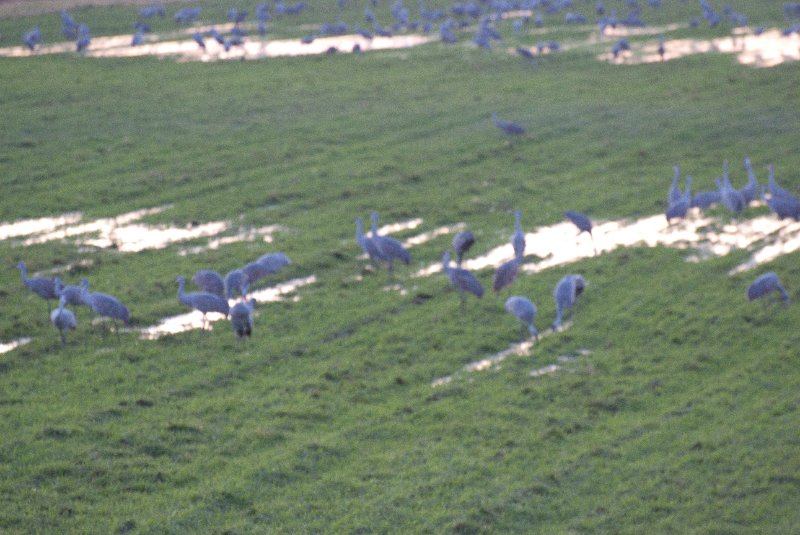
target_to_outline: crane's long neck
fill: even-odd
[[[185,303],[185,298],[184,293],[185,281],[183,278],[179,278],[181,279],[178,279],[178,294],[179,302],[186,304]]]
[[[372,225],[371,229],[372,237],[374,237],[378,236],[378,215],[376,214],[372,214]]]
[[[22,262],[21,261],[18,265],[19,270],[20,268],[23,283],[27,283],[28,282],[26,265]]]

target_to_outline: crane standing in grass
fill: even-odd
[[[374,212],[371,215],[372,221],[371,238],[378,252],[379,257],[387,262],[387,267],[389,274],[393,273],[393,262],[397,258],[407,265],[410,264],[411,258],[410,253],[404,248],[400,242],[393,238],[386,236],[380,236],[378,233],[378,214]]]
[[[82,288],[81,293],[82,300],[98,315],[112,319],[116,326],[116,321],[120,320],[127,326],[130,322],[130,314],[128,309],[120,300],[110,294],[89,292],[88,288]],[[119,340],[119,334],[117,329],[117,337]]]
[[[584,278],[579,275],[565,275],[557,284],[553,293],[556,305],[556,318],[553,325],[553,330],[557,331],[562,323],[564,314],[567,309],[571,309],[574,305],[578,296],[582,293],[586,285]]]
[[[77,326],[77,321],[74,313],[65,307],[66,298],[62,295],[59,300],[59,307],[50,313],[51,322],[55,328],[59,330],[62,345],[66,345],[66,332],[69,330],[75,330]]]
[[[520,136],[527,133],[527,129],[522,125],[512,121],[499,119],[496,112],[492,112],[492,120],[495,126],[505,134],[511,136]]]
[[[506,301],[504,306],[505,310],[517,317],[521,323],[521,335],[523,340],[526,338],[525,333],[526,326],[531,336],[538,340],[538,331],[533,323],[535,317],[537,313],[537,308],[529,298],[522,296],[511,296]]]
[[[248,301],[241,301],[236,303],[230,310],[230,320],[234,331],[239,339],[251,336],[253,327],[253,312],[256,301],[252,298]]]
[[[184,293],[185,279],[182,275],[176,278],[179,286],[178,291],[178,298],[180,303],[187,305],[201,312],[203,319],[203,329],[208,322],[206,315],[209,312],[218,312],[226,316],[229,314],[229,305],[227,300],[209,292],[196,292]]]
[[[525,235],[521,226],[521,210],[514,210],[515,224],[515,231],[511,238],[511,241],[514,252],[515,258],[523,258],[524,256],[526,244]]]
[[[237,293],[242,296],[246,295],[249,282],[245,273],[240,269],[234,269],[227,273],[224,279],[225,293],[225,297],[229,298],[233,298]]]
[[[223,277],[217,272],[212,270],[202,269],[204,270],[199,270],[192,276],[192,280],[202,291],[214,294],[224,298],[225,294],[225,283]]]
[[[356,228],[356,240],[359,246],[365,254],[367,254],[371,262],[375,262],[377,265],[377,261],[380,260],[380,254],[372,238],[364,235],[363,230],[363,219],[359,217],[355,220]]]
[[[57,295],[61,298],[65,299],[65,304],[76,306],[86,305],[82,297],[82,292],[83,288],[89,289],[89,281],[85,278],[81,280],[80,285],[63,285],[61,280],[59,277],[55,277],[54,281]]]
[[[767,296],[773,292],[779,292],[784,303],[788,303],[789,299],[789,294],[781,284],[777,274],[773,272],[767,272],[756,278],[750,285],[747,290],[747,296],[749,301]]]
[[[55,283],[54,279],[41,277],[27,278],[27,269],[24,261],[19,261],[17,265],[18,269],[20,269],[23,283],[26,287],[40,297],[46,300],[48,308],[48,313],[51,309],[50,300],[57,300],[59,297],[56,291]]]
[[[463,255],[470,249],[475,242],[475,238],[472,232],[467,230],[458,233],[453,237],[452,245],[456,253],[456,265],[460,267],[463,259]]]
[[[458,290],[460,295],[461,305],[464,306],[466,301],[465,291],[471,293],[478,298],[482,297],[484,290],[480,283],[474,275],[466,269],[450,267],[450,251],[445,251],[443,255],[443,270],[448,277],[451,285]]]

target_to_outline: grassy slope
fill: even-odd
[[[382,291],[384,274],[369,274],[358,284],[352,219],[378,208],[385,222],[423,216],[425,228],[464,220],[479,237],[476,255],[508,239],[512,207],[522,207],[526,228],[558,221],[567,207],[607,219],[660,212],[674,162],[708,188],[725,158],[736,162],[749,153],[762,179],[766,162],[775,162],[782,185],[797,187],[798,69],[794,64],[763,71],[740,67],[729,57],[689,58],[668,64],[621,68],[600,64],[581,51],[552,58],[535,69],[505,54],[433,45],[409,51],[248,63],[184,64],[154,60],[87,61],[64,56],[0,62],[3,171],[0,221],[79,210],[96,217],[173,202],[175,206],[151,221],[189,222],[242,217],[245,225],[285,224],[274,245],[295,260],[285,278],[315,273],[320,282],[302,291],[300,302],[260,306],[254,341],[238,345],[226,328],[145,342],[126,336],[121,344],[90,331],[86,311],[79,311],[81,327],[66,350],[59,348],[40,301],[22,291],[14,265],[23,256],[36,271],[85,257],[67,243],[25,248],[2,242],[0,340],[34,334],[34,342],[0,358],[0,527],[14,531],[338,531],[506,531],[671,532],[787,532],[798,523],[799,480],[796,310],[743,303],[748,275],[728,278],[726,272],[747,254],[686,265],[679,250],[624,250],[518,281],[513,291],[531,296],[540,307],[540,327],[554,318],[550,289],[565,272],[583,272],[590,283],[570,331],[542,340],[531,357],[510,359],[500,370],[477,374],[433,390],[429,381],[506,347],[519,331],[494,295],[470,304],[462,315],[443,278],[401,279],[410,295]],[[93,265],[67,277],[89,276],[94,287],[124,297],[140,326],[181,310],[174,297],[174,276],[210,265],[224,272],[261,254],[263,245],[240,243],[200,257],[177,257],[173,249],[132,255],[92,252]],[[509,146],[487,120],[493,110],[529,125],[530,137]],[[555,376],[532,380],[527,372],[585,348],[592,351]],[[450,240],[446,236],[414,249],[415,265],[436,261]],[[793,255],[770,264],[793,289],[800,274]]]

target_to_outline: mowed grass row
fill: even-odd
[[[411,270],[439,260],[451,237],[444,236],[413,249],[413,268],[399,267],[397,280],[408,292],[385,291],[386,273],[363,272],[354,238],[354,218],[378,209],[385,223],[422,216],[422,230],[463,221],[477,234],[476,255],[506,241],[512,232],[512,208],[522,208],[525,229],[555,223],[571,207],[605,220],[662,212],[674,162],[710,189],[724,159],[731,160],[734,182],[744,183],[739,160],[749,154],[763,182],[768,162],[775,162],[781,185],[797,189],[797,66],[762,70],[739,67],[731,57],[704,56],[658,65],[622,68],[597,63],[587,51],[547,58],[535,69],[511,55],[434,44],[409,51],[245,63],[181,64],[160,60],[88,61],[66,56],[2,61],[2,221],[79,211],[91,218],[173,203],[174,207],[147,220],[178,225],[228,218],[249,225],[283,224],[273,244],[245,243],[182,258],[175,247],[136,254],[80,251],[68,241],[23,248],[10,241],[0,243],[6,269],[1,272],[0,340],[33,334],[33,342],[1,357],[0,526],[10,531],[173,532],[484,532],[497,531],[612,532],[788,532],[797,524],[798,470],[795,307],[748,305],[743,294],[751,275],[726,276],[749,252],[689,265],[680,250],[628,249],[519,279],[511,291],[529,296],[540,306],[539,328],[553,321],[552,287],[565,272],[581,272],[589,283],[570,329],[540,341],[528,357],[512,357],[496,370],[461,375],[437,389],[430,382],[505,348],[519,336],[518,322],[501,309],[505,294],[471,301],[463,312],[443,275],[411,280]],[[22,257],[37,271],[90,258],[94,264],[65,273],[71,282],[87,275],[94,288],[124,297],[139,327],[183,310],[176,300],[175,276],[208,266],[225,272],[271,250],[285,251],[295,262],[281,277],[316,275],[319,282],[299,291],[300,300],[259,306],[254,339],[241,345],[225,327],[145,342],[130,334],[103,337],[79,309],[79,329],[62,350],[39,300],[22,289],[14,264]],[[492,126],[488,115],[494,111],[528,125],[528,137],[508,143]],[[771,263],[796,299],[800,270],[791,254]],[[555,375],[532,379],[528,372],[574,355]]]

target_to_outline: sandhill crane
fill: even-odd
[[[59,331],[62,345],[66,345],[66,332],[69,330],[75,330],[77,326],[77,321],[73,312],[68,309],[64,308],[66,299],[63,295],[59,300],[59,307],[50,313],[51,322]]]
[[[234,331],[239,339],[251,336],[253,325],[253,310],[256,302],[254,298],[246,302],[242,301],[235,304],[230,310],[230,320]]]
[[[65,298],[65,304],[75,306],[88,305],[83,301],[82,294],[83,288],[89,289],[89,281],[85,278],[81,280],[80,285],[63,285],[61,280],[59,277],[55,277],[54,281],[57,295],[61,298]]]
[[[556,318],[553,325],[553,330],[557,331],[561,325],[565,311],[573,307],[577,298],[583,291],[586,284],[584,278],[579,275],[565,275],[557,284],[553,293],[556,305]]]
[[[206,315],[209,312],[218,312],[227,316],[229,312],[229,305],[227,300],[211,293],[205,292],[196,292],[184,293],[185,279],[182,275],[175,280],[179,283],[178,294],[179,302],[199,311],[202,313],[204,326],[208,323]]]
[[[225,297],[225,286],[224,279],[217,271],[203,269],[205,270],[199,270],[193,275],[191,280],[203,291],[217,295],[220,297]]]
[[[462,268],[453,268],[449,266],[450,258],[450,251],[445,251],[442,258],[444,272],[448,277],[451,285],[459,291],[462,307],[465,303],[466,299],[465,292],[473,293],[476,297],[481,298],[484,292],[483,288],[475,276],[467,270]]]
[[[521,124],[507,120],[499,119],[496,112],[492,112],[491,118],[495,126],[505,134],[511,136],[519,136],[527,133],[527,129]]]
[[[588,216],[582,213],[570,210],[563,213],[579,230],[579,234],[583,232],[587,232],[591,239],[595,255],[597,254],[597,249],[593,239],[592,228],[592,223]]]
[[[511,296],[506,301],[504,306],[505,310],[517,317],[522,325],[521,335],[523,340],[525,339],[524,329],[527,327],[531,337],[538,339],[538,331],[532,323],[537,313],[537,308],[529,298],[522,296]]]
[[[81,288],[81,298],[97,315],[112,319],[116,326],[116,320],[120,320],[127,326],[130,322],[130,314],[128,308],[118,299],[111,295],[103,293],[89,292],[88,288]],[[119,334],[117,329],[117,337],[119,340]]]
[[[744,199],[746,205],[759,198],[760,189],[755,176],[750,159],[749,157],[744,157],[744,167],[748,175],[748,183],[738,191]]]
[[[41,277],[27,278],[27,269],[24,261],[20,260],[17,265],[18,269],[20,269],[23,283],[26,287],[37,295],[46,300],[48,308],[48,312],[51,310],[50,301],[58,299],[58,295],[56,292],[54,279]]]
[[[514,210],[515,224],[515,231],[511,238],[512,247],[516,258],[524,258],[525,244],[525,235],[521,227],[521,210]]]
[[[239,295],[244,296],[249,283],[247,276],[241,269],[234,269],[227,273],[224,279],[225,295],[229,299],[238,294]]]
[[[393,272],[393,262],[397,258],[407,265],[410,264],[411,258],[410,254],[402,245],[398,240],[387,236],[380,236],[378,233],[378,214],[374,212],[371,215],[372,223],[371,236],[379,255],[379,257],[387,262],[387,269],[390,274]]]
[[[761,275],[754,280],[747,289],[747,296],[749,301],[766,296],[775,291],[781,294],[784,303],[788,303],[789,297],[788,293],[780,283],[779,279],[776,273],[772,272],[768,272]]]
[[[468,251],[475,242],[475,238],[472,232],[467,230],[458,233],[453,237],[452,245],[456,253],[456,264],[459,268],[462,262],[464,253]]]

